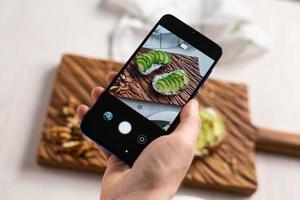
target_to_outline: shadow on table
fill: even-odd
[[[34,169],[38,167],[36,160],[37,154],[37,149],[39,141],[41,138],[42,129],[44,124],[45,117],[47,113],[47,110],[49,103],[52,89],[54,80],[56,75],[56,66],[54,69],[52,66],[51,70],[47,71],[43,76],[43,82],[41,82],[38,100],[38,104],[36,105],[34,113],[32,119],[32,127],[30,136],[27,139],[26,143],[26,148],[24,149],[24,153],[22,165],[22,168],[24,171]]]
[[[38,103],[36,106],[32,119],[32,128],[28,138],[27,139],[22,160],[20,172],[23,176],[30,178],[40,177],[41,178],[48,178],[52,176],[57,176],[55,177],[63,176],[67,179],[70,178],[78,180],[79,182],[85,179],[93,180],[99,184],[99,175],[95,174],[87,173],[79,173],[76,171],[47,167],[41,166],[37,164],[37,151],[38,145],[40,140],[45,118],[52,93],[53,84],[56,76],[57,67],[52,68],[43,75],[43,80],[40,87]]]

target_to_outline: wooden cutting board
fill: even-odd
[[[122,74],[124,78],[121,75],[114,85],[120,89],[113,89],[109,92],[118,97],[131,99],[152,102],[170,104],[174,105],[183,106],[185,102],[187,102],[190,96],[193,92],[202,78],[199,72],[199,68],[202,69],[198,62],[198,58],[174,53],[169,53],[171,60],[170,64],[164,66],[150,74],[146,76],[142,75],[137,69],[136,63],[134,59],[132,60]],[[190,78],[188,86],[182,91],[175,95],[168,96],[162,95],[158,93],[151,87],[150,87],[155,76],[163,74],[178,69],[178,65],[186,72]],[[153,49],[141,48],[140,52],[144,53],[149,51]],[[124,83],[124,79],[128,79],[127,78],[131,81],[130,84],[126,85]]]
[[[255,170],[255,142],[258,142],[258,146],[263,150],[268,150],[279,152],[284,148],[284,153],[296,154],[300,155],[300,137],[291,134],[287,137],[282,133],[265,129],[259,129],[251,124],[249,116],[247,92],[247,87],[241,84],[237,84],[215,80],[208,80],[205,86],[197,97],[202,107],[212,107],[218,111],[224,120],[226,127],[226,136],[224,141],[220,147],[213,151],[207,156],[203,158],[195,157],[193,162],[185,178],[183,184],[191,186],[201,188],[213,189],[248,195],[252,194],[257,188],[257,182]],[[118,71],[123,65],[112,61],[99,60],[71,55],[65,55],[58,70],[56,79],[54,83],[53,91],[37,153],[37,159],[38,163],[51,166],[103,173],[107,164],[96,146],[82,136],[79,129],[79,122],[75,115],[76,106],[81,103],[91,105],[90,96],[91,89],[96,86],[105,86],[104,76],[110,71]],[[280,133],[281,139],[277,138]]]

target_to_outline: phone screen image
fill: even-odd
[[[159,24],[144,44],[136,53],[122,72],[114,82],[108,89],[109,93],[117,98],[131,108],[164,130],[167,131],[183,107],[197,88],[200,82],[216,61],[211,58],[199,50],[183,40]]]

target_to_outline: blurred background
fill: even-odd
[[[300,50],[300,2],[295,0],[238,0],[192,0],[188,1],[172,0],[161,1],[107,0],[26,0],[0,0],[0,125],[1,129],[0,158],[0,199],[95,199],[99,198],[101,175],[59,169],[42,167],[36,164],[36,151],[51,94],[56,69],[63,54],[70,53],[91,57],[121,61],[125,61],[161,16],[166,13],[173,14],[202,32],[220,44],[224,50],[224,56],[212,74],[213,78],[245,83],[249,88],[250,109],[252,122],[257,125],[300,134],[300,61],[298,57]],[[300,158],[256,152],[256,165],[258,181],[258,190],[248,199],[279,199],[288,198],[292,200],[300,198]],[[173,199],[247,199],[247,198],[216,192],[182,187]]]

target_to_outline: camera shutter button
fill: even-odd
[[[118,128],[119,132],[122,134],[129,134],[131,132],[132,128],[131,124],[127,121],[123,121],[119,123]]]

